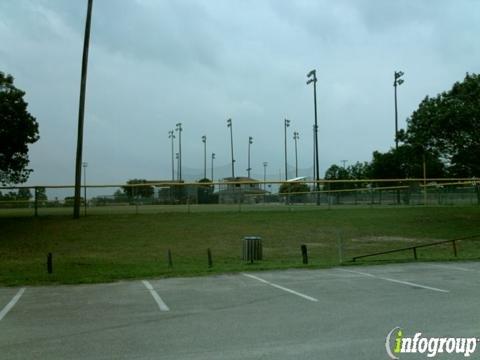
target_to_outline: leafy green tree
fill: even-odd
[[[445,165],[438,156],[430,152],[425,152],[423,148],[417,147],[407,144],[398,147],[398,149],[392,149],[386,153],[382,153],[377,151],[374,152],[372,161],[369,167],[369,172],[372,178],[377,179],[393,179],[416,178],[423,178],[423,162],[425,158],[426,172],[427,178],[439,178],[445,176]],[[383,186],[388,183],[383,184],[377,184]],[[390,185],[396,185],[392,183]]]
[[[32,194],[30,190],[31,189],[25,188],[21,188],[18,190],[17,199],[20,200],[29,200],[32,198]]]
[[[214,198],[212,195],[214,190],[214,186],[211,184],[212,182],[211,180],[207,178],[203,178],[197,182],[203,184],[197,187],[197,195],[198,203],[202,204],[206,203],[210,203],[213,202]]]
[[[287,197],[287,201],[296,202],[301,202],[305,200],[306,196],[310,191],[310,189],[308,185],[304,183],[298,182],[285,182],[280,186],[279,193],[282,194],[293,194]]]
[[[128,198],[127,194],[125,194],[125,192],[119,189],[115,191],[113,195],[115,201],[118,202],[122,202],[129,199]]]
[[[333,164],[327,170],[325,174],[325,180],[351,180],[350,175],[346,168]],[[343,182],[333,182],[325,184],[328,190],[336,190],[345,189],[351,187],[351,185],[347,183]]]
[[[280,186],[279,193],[305,193],[310,191],[310,190],[307,184],[299,182],[285,182]]]
[[[27,168],[29,162],[28,153],[28,144],[32,144],[39,139],[38,130],[38,124],[35,119],[27,110],[27,104],[23,98],[26,93],[15,87],[13,77],[0,72],[0,183],[4,185],[12,183],[22,183],[26,181],[32,170]]]
[[[46,196],[46,191],[45,187],[37,187],[36,190],[36,196],[38,201],[47,201],[48,199],[47,194]]]
[[[414,147],[421,147],[426,153],[437,154],[447,164],[450,175],[463,177],[480,176],[480,125],[480,75],[468,74],[462,82],[456,82],[450,90],[442,93],[433,98],[427,96],[420,104],[418,108],[407,121],[407,131],[400,134],[401,140]]]
[[[145,185],[141,186],[124,186],[122,187],[123,191],[128,197],[130,199],[135,197],[139,197],[145,199],[150,198],[154,195],[154,190],[153,186],[149,185]],[[127,181],[127,185],[146,184],[148,180],[142,179],[132,179]]]

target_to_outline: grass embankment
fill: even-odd
[[[36,218],[0,218],[0,285],[101,282],[121,279],[187,275],[295,267],[306,267],[301,264],[300,244],[308,244],[310,262],[309,267],[331,266],[339,264],[338,240],[342,238],[344,262],[350,260],[352,256],[476,234],[480,233],[480,207],[474,207],[341,209],[310,211],[273,211],[230,213],[171,213],[131,215],[94,215],[75,220],[65,216],[48,216]],[[246,235],[258,235],[263,238],[265,260],[255,264],[245,264],[240,260],[242,238]],[[419,260],[454,260],[451,245],[418,249]],[[480,238],[476,241],[458,242],[459,259],[480,259]],[[358,262],[362,264],[412,259],[412,252],[406,252],[381,256]],[[46,255],[50,251],[54,257],[54,274],[46,274]],[[207,268],[206,248],[211,248],[213,255],[213,268]],[[167,249],[171,249],[173,256],[173,268],[168,268],[166,257]]]

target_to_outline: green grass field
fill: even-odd
[[[480,206],[465,207],[355,208],[337,208],[306,211],[293,211],[275,210],[231,212],[164,212],[149,214],[114,214],[92,215],[76,220],[64,215],[32,217],[0,217],[0,285],[101,282],[121,279],[193,275],[266,269],[300,267],[326,267],[340,264],[339,244],[341,244],[344,263],[348,263],[352,256],[476,234],[480,234]],[[247,235],[258,235],[263,238],[265,260],[254,264],[242,263],[241,258],[242,237]],[[419,260],[454,260],[451,244],[418,250]],[[458,242],[459,259],[480,259],[480,239]],[[380,256],[359,262],[360,264],[412,260],[412,252],[406,252]],[[300,244],[307,244],[311,264],[302,266]],[[46,254],[52,251],[54,258],[54,274],[46,273]],[[213,255],[213,267],[208,269],[206,248],[211,248]],[[173,256],[173,268],[169,268],[166,259],[167,249],[171,249]]]

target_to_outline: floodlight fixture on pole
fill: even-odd
[[[319,193],[320,189],[319,182],[319,165],[318,142],[318,130],[317,113],[317,109],[316,82],[317,84],[316,70],[314,69],[307,74],[307,78],[309,78],[306,83],[308,85],[313,82],[314,96],[314,120],[315,118],[314,127],[314,144],[315,158],[314,167],[316,187],[317,198],[316,201],[317,205],[320,205],[320,198]]]
[[[204,145],[204,179],[206,179],[207,175],[206,176],[207,168],[207,164],[206,166],[207,161],[206,148],[206,142],[207,138],[206,135],[203,135],[202,137],[202,141]]]
[[[91,19],[93,0],[88,0],[87,9],[84,38],[81,74],[80,94],[79,105],[77,139],[76,159],[75,168],[75,178],[74,201],[73,219],[78,219],[80,216],[80,204],[81,182],[82,163],[83,143],[84,115],[85,109],[86,88],[88,61],[89,43],[90,37]]]
[[[233,145],[233,128],[232,119],[228,118],[230,119],[227,119],[227,126],[230,130],[231,154],[231,172],[232,182],[235,178],[234,163],[235,163]]]
[[[175,179],[175,172],[174,167],[175,169],[174,162],[174,153],[175,155],[174,148],[174,138],[175,140],[174,130],[170,130],[168,133],[169,135],[169,139],[171,139],[171,165],[172,177],[172,181],[176,180]]]
[[[84,213],[85,217],[87,213],[87,179],[86,170],[88,166],[88,164],[87,162],[83,162],[82,164],[84,171]]]
[[[346,167],[346,162],[349,160],[341,160],[341,161],[343,165],[344,170]]]
[[[401,85],[404,81],[401,77],[405,74],[401,71],[394,71],[394,85],[393,83],[394,88],[394,92],[395,112],[395,145],[397,150],[398,148],[398,116],[397,97],[397,86]]]
[[[285,180],[288,180],[288,170],[287,165],[288,167],[287,156],[287,129],[290,125],[290,120],[286,119],[284,119],[284,150],[285,168]]]
[[[251,146],[253,143],[253,137],[249,136],[248,145],[248,169],[247,167],[248,178],[250,178],[251,172],[251,164],[250,160],[251,150]]]
[[[296,131],[294,131],[293,136],[294,141],[295,145],[295,176],[297,179],[298,175],[298,157],[297,146],[297,142],[299,139],[299,133]]]
[[[182,125],[182,123],[177,123],[176,125],[176,129],[174,130],[178,131],[179,144],[179,148],[178,155],[179,153],[178,163],[177,168],[178,166],[178,180],[181,181],[182,181],[182,155],[181,138],[181,134],[183,130]]]
[[[214,181],[214,165],[215,153],[212,153],[211,156],[211,179],[213,183]]]

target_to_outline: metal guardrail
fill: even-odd
[[[357,256],[352,258],[352,262],[354,262],[358,259],[375,256],[393,253],[412,250],[415,261],[418,259],[417,254],[417,249],[419,248],[428,247],[445,244],[446,243],[452,243],[452,247],[453,251],[455,257],[457,257],[457,251],[456,242],[458,241],[475,239],[480,237],[480,234],[476,235],[458,238],[419,245],[386,251],[369,254]]]

